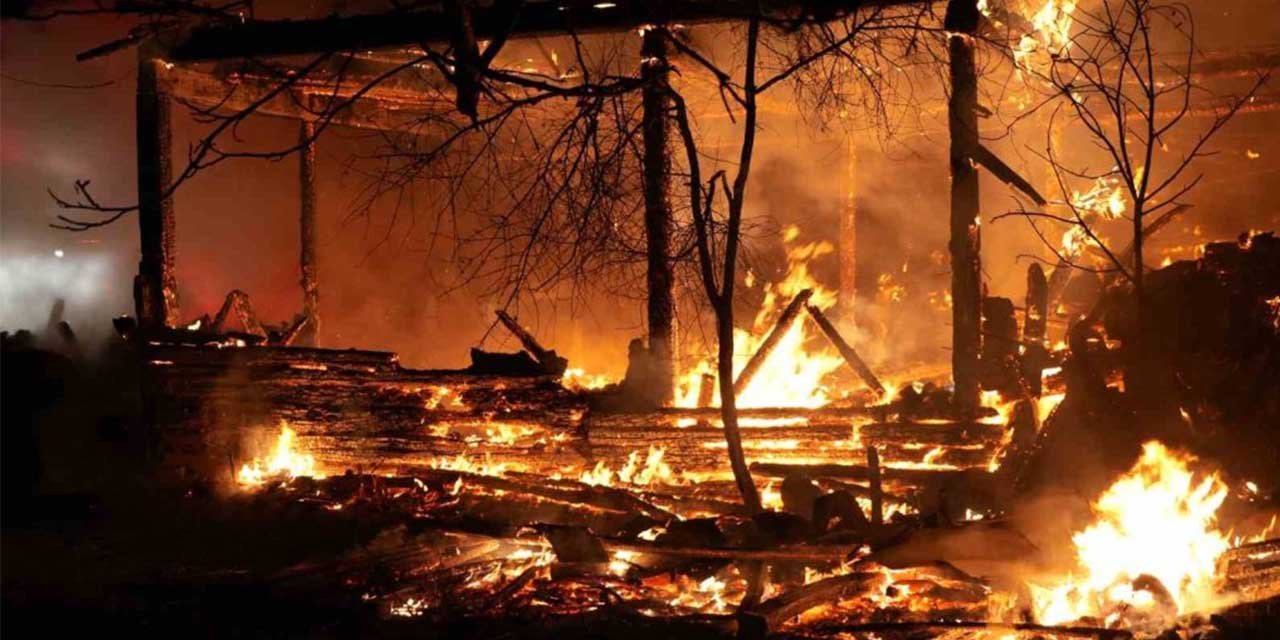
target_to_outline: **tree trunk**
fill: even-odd
[[[163,68],[154,44],[146,43],[138,49],[138,73],[136,93],[136,139],[138,203],[138,217],[141,257],[134,287],[136,313],[139,325],[144,328],[155,328],[178,325],[180,316],[174,267],[175,224],[172,198],[167,193],[171,180],[171,99],[161,76]]]
[[[946,27],[952,34],[948,39],[950,63],[951,93],[949,108],[951,191],[950,243],[952,278],[953,324],[952,359],[956,408],[962,412],[972,412],[979,404],[979,367],[981,304],[979,210],[978,174],[972,160],[978,146],[977,119],[977,82],[973,38],[978,20],[976,0],[952,0],[947,6]]]
[[[316,253],[316,151],[313,139],[315,135],[315,124],[303,120],[300,124],[299,176],[300,184],[300,282],[303,295],[303,312],[307,319],[305,346],[319,347],[320,326],[318,268]]]
[[[718,375],[721,398],[721,415],[726,443],[734,479],[745,506],[753,514],[761,510],[760,495],[752,480],[749,468],[746,464],[738,422],[734,384],[733,367],[734,343],[732,305],[728,303],[716,309],[718,353]]]
[[[672,221],[669,187],[670,163],[668,148],[669,129],[668,114],[670,103],[667,93],[668,70],[664,34],[656,28],[645,29],[642,46],[643,108],[643,165],[646,233],[647,239],[647,284],[648,288],[647,309],[650,354],[658,370],[656,375],[664,392],[659,401],[665,405],[672,401],[675,381],[674,346],[674,315],[673,272],[670,256]]]

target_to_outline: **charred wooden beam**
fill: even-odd
[[[171,192],[171,96],[166,85],[161,79],[164,63],[156,57],[157,52],[153,46],[141,46],[138,51],[138,75],[136,89],[136,133],[138,216],[141,258],[134,284],[135,310],[140,328],[151,329],[179,325],[180,314],[175,273],[175,219]]]
[[[1029,182],[1005,163],[997,156],[983,145],[977,144],[973,160],[985,167],[995,176],[1002,181],[1020,190],[1032,199],[1038,205],[1043,206],[1048,203]]]
[[[321,323],[319,304],[319,272],[316,254],[317,215],[316,188],[316,151],[314,141],[316,130],[313,122],[302,120],[299,129],[299,184],[300,204],[299,221],[300,243],[300,282],[303,298],[303,314],[306,318],[307,346],[318,347]]]
[[[669,69],[666,48],[666,35],[657,27],[644,30],[641,52],[641,76],[643,80],[642,117],[644,208],[647,255],[647,287],[648,351],[654,367],[655,386],[664,392],[656,399],[660,405],[671,404],[675,386],[674,339],[675,300],[674,295],[674,274],[670,250],[673,221],[669,194],[670,174],[668,81]]]
[[[567,361],[557,355],[555,351],[547,349],[524,327],[504,310],[497,310],[496,315],[502,323],[521,343],[547,372],[556,375],[563,373],[567,365]]]
[[[306,78],[294,80],[287,90],[282,90],[280,79],[244,73],[210,73],[178,65],[164,68],[160,79],[174,99],[195,108],[210,109],[217,113],[230,114],[252,109],[254,114],[301,120],[322,119],[330,124],[362,129],[385,130],[401,130],[410,120],[428,113],[449,113],[453,105],[426,88],[397,88],[392,78],[371,87],[372,77],[364,78],[343,75],[344,80],[338,83]]]
[[[848,633],[852,635],[879,633],[893,634],[893,637],[915,637],[915,634],[925,633],[927,637],[949,630],[988,630],[992,632],[1006,632],[1014,634],[1021,632],[1033,633],[1035,637],[1065,637],[1094,638],[1098,640],[1127,640],[1133,638],[1133,633],[1127,630],[1098,627],[1039,625],[1041,624],[951,620],[953,621],[876,622],[842,625],[823,628],[832,633]]]
[[[951,198],[950,211],[950,240],[952,303],[953,315],[952,360],[955,389],[954,404],[961,413],[971,412],[979,406],[979,354],[981,342],[981,290],[978,174],[970,159],[979,156],[977,82],[974,41],[980,15],[976,0],[949,0],[946,11],[945,28],[949,33],[948,40],[951,93],[948,105],[950,141]]]
[[[867,480],[871,475],[871,470],[865,465],[815,464],[813,465],[758,462],[751,464],[751,471],[767,476],[784,477],[789,474],[802,473],[814,478],[829,477]],[[882,467],[880,472],[884,478],[899,480],[912,484],[922,483],[942,476],[956,473],[956,470],[942,469],[937,470],[908,468]]]
[[[701,0],[681,2],[651,2],[635,0],[602,3],[591,0],[564,0],[557,2],[525,2],[514,22],[502,2],[472,9],[472,31],[477,39],[518,38],[633,31],[645,25],[668,23],[690,24],[744,19],[754,15],[794,16],[802,14],[829,19],[871,4],[882,6],[913,3],[908,0],[892,0],[819,2],[815,0],[775,0],[763,3],[747,0]],[[308,20],[253,21],[202,25],[177,36],[170,55],[174,60],[201,60],[344,51],[358,51],[449,42],[453,28],[444,10],[401,11]]]
[[[810,303],[806,308],[823,332],[838,350],[846,362],[878,396],[884,397],[885,391],[884,386],[861,358],[854,348],[846,342],[838,331],[826,317],[822,310]]]
[[[674,519],[674,515],[644,501],[627,491],[609,487],[584,485],[580,484],[570,489],[549,485],[540,478],[530,479],[482,475],[466,472],[440,469],[436,470],[420,470],[415,473],[426,483],[449,487],[461,479],[464,486],[473,486],[515,494],[531,496],[626,513],[633,513],[664,521]]]
[[[762,639],[775,632],[787,621],[813,608],[852,597],[868,594],[884,581],[884,574],[877,572],[858,572],[826,579],[794,589],[763,603],[752,611],[740,613],[738,617],[738,638],[749,639]]]
[[[861,545],[797,545],[766,549],[757,549],[666,546],[660,543],[646,543],[633,541],[602,539],[603,546],[610,551],[621,551],[674,557],[781,562],[837,562],[845,559],[857,551]]]
[[[734,382],[734,395],[740,395],[747,387],[781,340],[797,319],[800,311],[813,294],[812,289],[805,289],[798,293],[787,306],[779,317],[775,325],[757,350],[739,373],[737,378]]]
[[[229,292],[211,324],[210,330],[216,333],[220,333],[224,331],[231,313],[234,312],[240,321],[243,331],[252,335],[267,338],[267,332],[258,319],[250,301],[248,294],[243,291],[237,289]]]

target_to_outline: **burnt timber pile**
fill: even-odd
[[[282,421],[296,430],[306,447],[332,466],[374,470],[378,466],[396,468],[397,455],[412,454],[456,455],[447,438],[433,444],[426,436],[431,425],[451,421],[535,421],[553,430],[567,432],[575,427],[586,406],[582,398],[562,388],[554,375],[508,376],[456,370],[417,370],[401,368],[394,353],[385,352],[248,345],[237,346],[237,337],[171,332],[169,342],[149,341],[145,348],[145,383],[154,397],[156,445],[165,467],[187,467],[209,479],[226,473],[228,463],[251,459],[254,454],[240,451],[244,443],[262,440],[263,433],[276,431]]]
[[[155,443],[165,472],[183,469],[207,480],[221,478],[255,456],[252,445],[265,450],[282,422],[298,433],[300,445],[328,468],[386,473],[426,468],[445,458],[526,456],[521,462],[543,471],[591,466],[599,462],[618,467],[633,453],[655,445],[665,447],[665,459],[673,468],[717,474],[722,470],[723,442],[716,409],[615,412],[591,411],[588,393],[564,389],[557,376],[484,374],[461,370],[417,370],[401,368],[393,353],[236,344],[237,337],[171,331],[167,344],[152,339],[146,347],[145,378],[155,412]],[[1004,433],[1000,424],[963,423],[935,418],[920,422],[899,419],[899,407],[873,407],[743,410],[748,447],[760,452],[752,459],[804,460],[832,465],[859,464],[865,460],[864,443],[877,447],[890,463],[920,464],[925,461],[957,468],[986,466]]]

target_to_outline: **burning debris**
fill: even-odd
[[[200,601],[228,583],[234,605],[334,617],[286,631],[367,635],[810,638],[1218,638],[1241,619],[1272,619],[1280,591],[1275,426],[1280,418],[1280,240],[1263,231],[1193,248],[1169,237],[1192,208],[1183,198],[1201,179],[1185,172],[1231,116],[1251,109],[1268,74],[1237,59],[1197,61],[1188,7],[1130,0],[1042,1],[951,0],[941,16],[914,3],[480,3],[453,0],[383,15],[275,22],[197,5],[147,8],[148,23],[87,57],[138,44],[138,205],[105,207],[81,180],[58,226],[84,232],[136,212],[142,249],[132,317],[115,323],[136,386],[135,460],[147,489],[126,491],[149,517],[179,515],[127,540],[223,541],[215,559],[184,549],[138,570],[93,566],[121,582],[191,579]],[[456,245],[445,266],[494,294],[465,369],[416,369],[389,351],[324,348],[320,304],[316,142],[334,125],[377,131],[378,197],[432,183],[430,208],[451,212]],[[945,234],[901,231],[902,252],[855,241],[861,222],[852,174],[831,235],[818,208],[801,225],[746,205],[760,116],[779,107],[899,120],[887,107],[936,58],[946,58],[947,87],[930,98],[945,118],[949,224]],[[301,311],[283,323],[263,324],[246,292],[234,288],[215,313],[182,316],[175,263],[173,191],[199,171],[233,157],[280,158],[298,154]],[[515,317],[535,298],[560,296],[562,284],[629,287],[643,264],[644,335],[628,328],[628,357],[603,375],[565,356],[595,350]],[[1019,217],[1044,245],[1009,296],[1002,263],[983,254],[982,182],[1012,190]],[[298,119],[297,144],[284,151],[237,151],[217,139],[253,114]],[[1008,155],[991,127],[1010,120],[1044,128],[1048,189]],[[174,172],[170,110],[181,103],[212,129]],[[40,351],[30,335],[4,335],[6,364],[57,369],[74,359]],[[1248,81],[1239,95],[1192,107],[1203,73]],[[1186,63],[1155,57],[1152,23],[1186,39]],[[60,349],[84,359],[71,325],[51,320]],[[741,135],[736,160],[706,140],[723,127]],[[780,223],[772,248],[743,231],[761,221]],[[979,62],[985,49],[1009,72],[999,87]],[[494,352],[486,343],[493,328],[520,350]],[[1199,118],[1204,130],[1189,135],[1177,124]],[[701,112],[720,102],[728,125]],[[734,22],[719,34],[698,25]]]

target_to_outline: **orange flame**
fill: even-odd
[[[818,407],[826,405],[830,399],[823,380],[844,362],[824,339],[816,349],[808,346],[817,329],[803,315],[788,329],[746,388],[738,395],[737,404],[743,408],[766,407]],[[788,274],[781,282],[764,284],[764,300],[754,319],[751,331],[735,330],[735,377],[739,373],[770,332],[782,311],[798,293],[806,289],[814,291],[808,304],[824,309],[832,307],[836,301],[835,292],[818,284],[810,272],[808,264],[811,260],[835,251],[829,242],[794,244],[800,233],[796,226],[784,229],[784,242],[787,246]],[[675,406],[696,407],[703,374],[715,371],[711,363],[703,361],[686,371],[677,383]],[[713,394],[713,404],[719,406],[718,394]],[[755,280],[751,276],[746,284],[753,287]]]
[[[1094,505],[1095,522],[1073,536],[1080,574],[1047,588],[1031,587],[1038,619],[1045,624],[1061,624],[1087,616],[1105,619],[1108,624],[1115,624],[1122,616],[1152,612],[1161,595],[1141,586],[1140,576],[1154,577],[1169,594],[1178,613],[1207,610],[1221,604],[1215,567],[1219,556],[1231,546],[1227,534],[1216,528],[1216,512],[1229,491],[1216,474],[1197,478],[1188,467],[1194,458],[1153,441],[1144,445],[1142,455],[1132,469],[1106,490]]]
[[[302,476],[324,477],[317,472],[314,456],[293,451],[295,432],[282,422],[280,434],[270,457],[265,460],[256,459],[250,464],[243,465],[236,478],[242,485],[251,486],[261,485],[274,478],[290,479]]]

